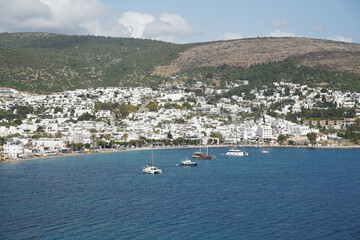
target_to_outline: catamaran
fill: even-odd
[[[154,155],[152,150],[152,164],[148,164],[144,166],[143,165],[142,173],[151,174],[161,174],[162,172],[162,170],[154,166]]]

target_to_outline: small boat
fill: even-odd
[[[158,168],[151,164],[147,164],[147,165],[143,167],[142,172],[142,173],[151,174],[161,174],[162,172],[162,170]]]
[[[225,154],[228,156],[247,156],[248,154],[248,152],[243,151],[235,147],[231,149]]]
[[[260,152],[265,154],[270,152],[267,150],[260,150],[262,151]]]
[[[193,162],[189,159],[186,157],[185,160],[182,160],[180,165],[183,166],[197,166],[198,163],[197,162]]]
[[[142,173],[151,174],[161,174],[162,172],[162,170],[154,166],[154,155],[152,150],[152,164],[148,164],[145,166],[143,166]]]

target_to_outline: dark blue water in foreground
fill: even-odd
[[[31,239],[34,233],[38,239],[360,239],[360,149],[330,149],[326,150],[314,149],[289,149],[271,148],[269,154],[260,154],[260,148],[248,148],[249,157],[228,157],[220,154],[227,152],[227,148],[215,148],[210,151],[218,157],[213,160],[198,160],[198,167],[185,167],[175,166],[186,154],[189,158],[194,149],[158,150],[154,151],[156,165],[163,169],[163,175],[145,175],[141,173],[141,167],[151,160],[151,152],[147,151],[113,153],[0,164],[0,239]]]

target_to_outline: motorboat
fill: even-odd
[[[197,166],[198,163],[196,162],[192,162],[190,159],[186,158],[184,159],[186,160],[182,160],[180,165],[183,166]]]
[[[226,154],[228,156],[247,156],[248,154],[248,152],[244,151],[241,150],[235,147],[235,148],[230,149]]]
[[[262,153],[266,154],[270,152],[267,150],[261,150],[261,154]]]
[[[152,164],[147,164],[147,165],[143,167],[142,172],[142,173],[151,174],[161,174],[162,172],[162,170],[156,167]]]
[[[239,148],[238,150],[237,143],[237,122],[236,120],[235,130],[235,134],[236,138],[235,136],[236,145],[232,148],[225,154],[228,156],[248,156],[248,152],[240,150]]]

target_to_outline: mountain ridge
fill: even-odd
[[[46,33],[0,33],[0,87],[11,87],[19,90],[42,93],[61,91],[82,88],[112,86],[143,86],[158,87],[161,83],[175,81],[185,82],[189,81],[204,80],[215,83],[235,80],[243,75],[236,72],[230,76],[222,73],[223,66],[230,66],[240,73],[259,65],[270,65],[264,67],[260,77],[264,78],[271,69],[274,63],[290,61],[296,69],[305,67],[321,71],[322,80],[326,81],[327,72],[343,73],[350,74],[352,85],[360,89],[360,44],[305,38],[257,38],[186,44],[176,44],[152,40],[143,39],[69,35]],[[277,67],[278,75],[272,77],[283,76],[280,72],[287,70]],[[174,79],[173,75],[183,74],[183,78]],[[208,77],[211,75],[217,76],[219,79]],[[321,75],[314,75],[310,78],[316,78]],[[287,63],[279,66],[287,67]],[[222,84],[212,84],[217,87]]]

